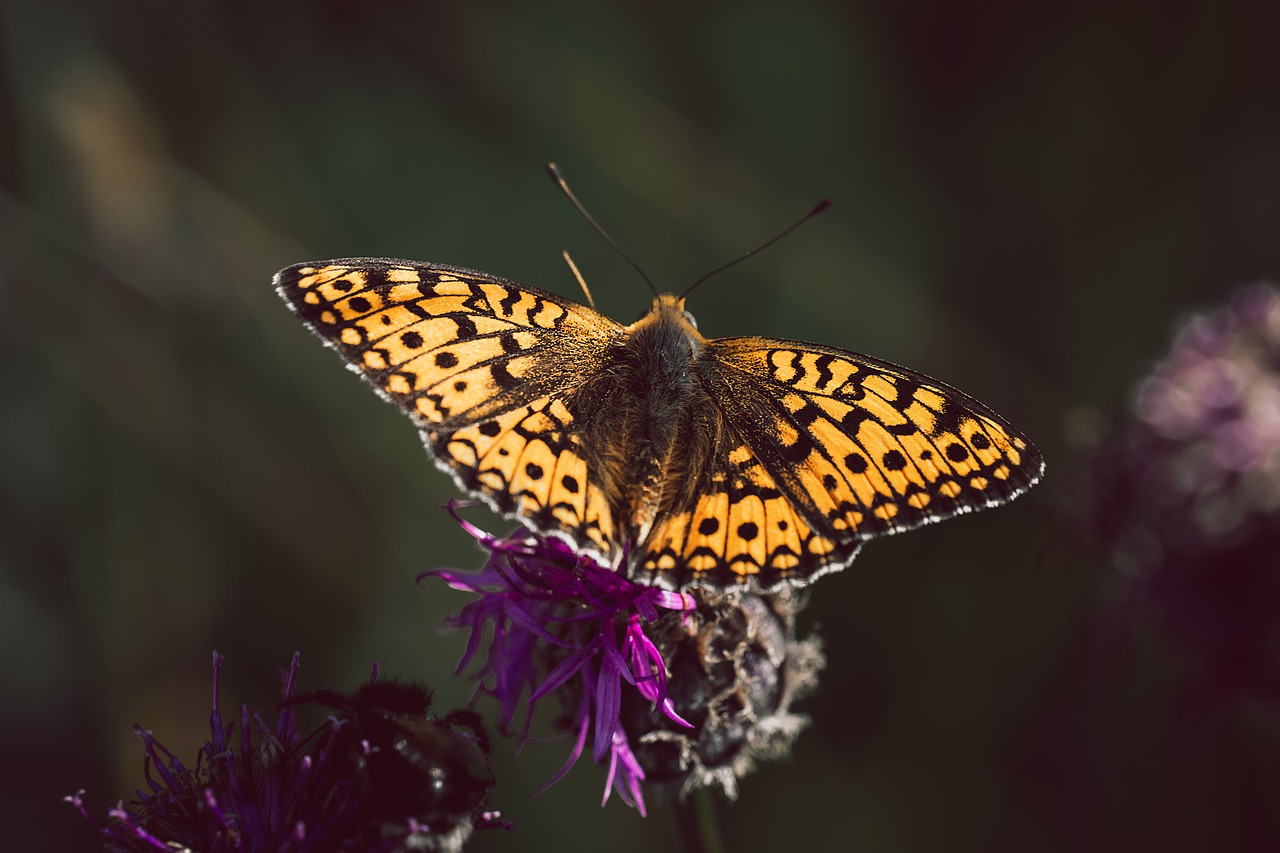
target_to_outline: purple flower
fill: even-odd
[[[1189,699],[1201,707],[1244,696],[1280,707],[1280,483],[1280,295],[1272,287],[1258,286],[1239,291],[1226,307],[1190,319],[1168,354],[1137,387],[1132,413],[1101,443],[1091,472],[1096,489],[1089,508],[1094,536],[1125,583],[1126,591],[1149,612],[1166,637],[1189,658],[1199,681]]]
[[[485,755],[488,743],[470,714],[450,715],[438,721],[428,717],[429,692],[412,684],[372,681],[348,697],[327,691],[299,696],[294,693],[299,655],[282,675],[282,697],[273,726],[241,706],[239,737],[233,737],[234,725],[223,723],[218,700],[221,657],[215,653],[211,734],[190,769],[146,730],[135,727],[144,744],[144,774],[147,786],[128,807],[120,801],[102,824],[89,817],[81,792],[67,798],[100,834],[108,851],[151,851],[196,850],[206,853],[306,853],[310,851],[459,851],[474,829],[507,826],[495,813],[482,811],[492,782]],[[328,704],[341,712],[309,733],[299,734],[296,707],[304,703]]]
[[[440,570],[425,574],[477,595],[450,623],[471,630],[469,642],[458,670],[463,671],[478,657],[486,633],[491,639],[477,672],[478,690],[498,701],[500,726],[508,732],[518,720],[521,742],[528,740],[536,705],[553,694],[568,709],[575,741],[567,762],[542,790],[561,778],[583,753],[590,734],[594,761],[610,757],[604,801],[615,788],[624,801],[645,813],[641,783],[660,785],[684,795],[698,787],[717,785],[731,798],[736,797],[738,780],[761,760],[783,757],[809,720],[790,711],[793,702],[812,689],[825,662],[817,638],[796,641],[795,618],[806,599],[792,589],[765,596],[740,591],[675,593],[630,582],[621,572],[580,556],[562,542],[519,532],[503,540],[458,520],[491,554],[483,570],[472,575]]]
[[[569,709],[575,743],[565,764],[542,790],[559,780],[583,753],[589,733],[592,737],[592,757],[598,763],[610,757],[604,803],[615,788],[623,800],[645,814],[645,806],[640,784],[646,777],[619,717],[625,689],[679,726],[690,726],[676,711],[668,695],[667,670],[661,653],[644,630],[663,610],[687,613],[696,607],[694,596],[632,583],[622,573],[576,553],[563,542],[519,532],[506,539],[495,538],[459,518],[459,523],[491,553],[485,567],[475,574],[433,570],[422,576],[440,578],[453,587],[479,596],[449,621],[452,626],[470,628],[471,636],[457,671],[464,671],[478,655],[488,625],[491,632],[486,655],[477,672],[478,692],[493,696],[498,703],[500,728],[510,732],[523,703],[524,715],[519,725],[521,742],[528,740],[535,707],[553,693]]]

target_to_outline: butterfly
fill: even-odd
[[[1026,438],[987,406],[943,383],[886,361],[827,346],[757,337],[705,338],[677,295],[658,295],[650,311],[627,327],[571,300],[489,274],[445,265],[381,258],[350,258],[298,264],[278,272],[274,285],[293,311],[379,393],[413,420],[432,458],[465,491],[483,498],[494,510],[614,565],[624,560],[631,580],[676,589],[749,587],[761,590],[804,583],[849,564],[864,540],[1007,502],[1038,482],[1043,457]]]

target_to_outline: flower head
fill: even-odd
[[[500,728],[509,732],[523,704],[520,738],[527,741],[535,709],[542,699],[554,694],[569,708],[575,744],[563,768],[546,784],[551,786],[579,759],[591,734],[593,760],[600,762],[608,755],[609,768],[604,800],[616,789],[622,799],[644,813],[645,808],[640,783],[646,777],[619,716],[625,690],[635,695],[677,725],[688,727],[669,700],[666,663],[645,629],[664,611],[689,612],[696,606],[693,596],[633,583],[616,570],[579,555],[562,542],[519,532],[503,540],[458,520],[491,553],[485,567],[477,573],[434,571],[423,574],[479,596],[450,621],[454,626],[469,628],[472,633],[458,671],[466,669],[478,655],[487,626],[491,633],[486,655],[476,674],[479,692],[493,696],[498,703]]]
[[[817,636],[796,640],[795,619],[805,602],[803,593],[785,588],[768,596],[749,593],[704,593],[692,618],[680,619],[666,613],[650,630],[670,671],[668,697],[690,726],[680,728],[632,703],[624,703],[623,726],[637,745],[635,753],[650,782],[676,788],[682,797],[700,786],[719,786],[731,800],[737,797],[738,781],[763,760],[775,760],[788,754],[798,735],[808,725],[808,718],[791,712],[793,702],[813,690],[825,661]]]
[[[101,824],[89,817],[80,792],[68,798],[115,852],[194,850],[204,853],[309,853],[313,851],[458,851],[474,829],[507,826],[496,814],[482,810],[493,782],[485,756],[487,741],[471,717],[450,715],[438,721],[428,717],[430,693],[414,685],[373,681],[348,697],[326,691],[301,697],[293,694],[299,660],[296,654],[283,679],[282,697],[274,726],[242,706],[239,737],[222,719],[218,699],[221,657],[215,653],[211,735],[190,769],[145,729],[135,728],[144,743],[144,770],[147,786],[127,808],[121,801]],[[342,712],[307,734],[299,734],[295,707],[308,701],[329,705]]]
[[[1196,660],[1208,697],[1246,695],[1280,703],[1280,579],[1276,555],[1280,550],[1280,296],[1274,288],[1259,286],[1240,291],[1226,307],[1191,318],[1167,355],[1139,385],[1131,414],[1101,445],[1094,467],[1097,495],[1090,512],[1095,535],[1138,599]]]

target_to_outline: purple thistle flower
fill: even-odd
[[[480,572],[430,571],[421,577],[438,577],[454,588],[478,595],[449,622],[472,633],[457,672],[465,670],[477,657],[488,625],[491,629],[486,657],[476,673],[477,691],[496,698],[500,728],[509,733],[523,703],[525,709],[519,735],[521,743],[529,740],[535,708],[541,700],[555,693],[570,710],[575,745],[564,765],[538,793],[555,783],[578,761],[592,732],[592,758],[597,764],[609,755],[609,769],[602,805],[614,789],[625,802],[646,814],[640,783],[646,778],[620,719],[625,684],[634,694],[677,725],[689,727],[668,698],[667,670],[662,655],[642,626],[655,621],[662,611],[690,612],[697,606],[694,596],[633,583],[620,572],[578,554],[558,539],[535,537],[521,530],[506,539],[495,538],[460,518],[459,522],[491,555]]]
[[[89,815],[80,792],[66,798],[103,838],[105,850],[126,852],[194,850],[206,853],[310,853],[315,850],[366,853],[406,850],[458,851],[476,828],[510,827],[495,814],[482,810],[492,783],[484,753],[483,732],[464,718],[453,728],[450,715],[437,723],[426,716],[430,693],[413,685],[372,681],[348,698],[328,692],[299,696],[293,693],[300,659],[296,653],[287,672],[282,672],[282,697],[274,727],[242,705],[239,738],[233,737],[234,725],[223,723],[218,698],[222,657],[215,652],[211,735],[190,769],[146,730],[134,727],[144,743],[146,787],[128,807],[120,801],[101,824]],[[306,734],[298,733],[296,705],[319,701],[345,712]],[[414,797],[403,789],[406,765],[416,765],[438,783],[435,791]]]
[[[1199,682],[1188,698],[1201,710],[1233,698],[1248,697],[1280,708],[1280,566],[1275,555],[1280,554],[1280,293],[1271,287],[1257,286],[1239,291],[1224,308],[1190,318],[1167,355],[1137,387],[1131,415],[1115,427],[1099,446],[1091,473],[1098,487],[1088,509],[1094,536],[1131,596],[1190,660]]]

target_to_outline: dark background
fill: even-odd
[[[1275,47],[1280,21],[1244,3],[788,3],[646,3],[50,2],[3,0],[0,12],[0,604],[2,828],[6,849],[93,849],[93,836],[59,797],[83,786],[96,815],[142,782],[136,721],[188,758],[206,735],[211,649],[225,653],[224,709],[275,701],[278,669],[300,648],[303,687],[353,687],[373,660],[437,685],[442,708],[466,703],[469,685],[451,675],[462,641],[438,628],[465,596],[412,579],[427,567],[477,567],[480,552],[438,509],[453,487],[427,460],[408,421],[374,397],[294,320],[268,284],[275,270],[303,259],[385,254],[473,267],[577,297],[559,250],[570,248],[603,311],[628,323],[649,304],[646,288],[552,189],[542,165],[556,159],[586,204],[664,289],[676,289],[777,231],[827,194],[836,206],[776,247],[702,287],[690,302],[705,334],[794,337],[875,354],[933,374],[985,400],[1038,441],[1049,464],[1046,483],[1014,505],[869,545],[851,570],[818,582],[805,627],[819,626],[830,660],[821,691],[800,707],[814,718],[790,761],[763,766],[720,813],[728,849],[935,851],[1276,849],[1275,716],[1244,727],[1189,723],[1179,709],[1189,664],[1174,644],[1114,605],[1117,578],[1083,547],[1069,520],[1091,498],[1077,456],[1096,428],[1126,407],[1131,385],[1164,350],[1180,318],[1280,269],[1280,118]],[[478,838],[470,850],[649,850],[676,845],[670,813],[655,802],[648,821],[616,802],[598,807],[603,771],[584,762],[542,798],[527,797],[560,763],[569,745],[529,746],[516,761],[500,742],[494,802],[519,829]]]

